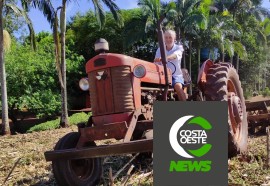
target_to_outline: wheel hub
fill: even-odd
[[[237,125],[241,123],[243,119],[243,110],[241,100],[237,95],[234,94],[236,93],[230,92],[228,98],[228,99],[230,103],[231,110],[232,112],[230,113],[234,115],[233,116],[235,120]]]
[[[77,177],[82,180],[85,179],[87,179],[90,175],[91,177],[92,172],[93,162],[92,163],[91,159],[81,159],[77,160],[71,160],[70,162],[71,168]]]

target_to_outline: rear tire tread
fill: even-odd
[[[228,101],[228,97],[227,96],[228,92],[227,87],[227,83],[228,79],[232,80],[234,83],[238,92],[237,96],[239,96],[243,103],[244,118],[242,124],[241,129],[241,138],[240,142],[234,139],[234,135],[232,131],[230,120],[230,117],[228,117],[228,149],[229,157],[235,156],[237,153],[246,151],[247,145],[247,127],[246,108],[244,102],[243,91],[241,87],[241,83],[239,79],[239,77],[236,71],[231,64],[227,63],[218,63],[216,64],[215,64],[208,70],[206,78],[207,79],[205,87],[205,96],[207,101]]]

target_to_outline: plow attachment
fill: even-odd
[[[153,149],[153,139],[146,139],[144,140],[139,140],[122,143],[115,144],[109,145],[105,145],[94,147],[78,149],[74,148],[70,149],[59,150],[49,151],[45,152],[45,157],[47,161],[52,161],[61,159],[62,160],[79,159],[92,158],[109,156],[118,155],[129,154],[141,152],[151,152]]]
[[[246,102],[246,110],[248,114],[248,120],[249,130],[251,134],[257,133],[256,132],[258,127],[259,128],[261,132],[265,132],[265,128],[269,125],[270,116],[270,112],[268,109],[268,108],[270,105],[270,100],[262,100],[264,101]]]

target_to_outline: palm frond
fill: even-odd
[[[146,20],[145,17],[135,17],[126,25],[123,31],[124,39],[124,48],[128,48],[128,47],[133,45],[135,43],[146,38],[145,30],[141,29],[145,24]],[[135,33],[137,34],[134,34]]]
[[[224,41],[224,44],[225,52],[226,50],[231,58],[234,54],[234,49],[232,41],[226,38]]]
[[[111,0],[102,0],[105,5],[109,8],[111,13],[112,13],[114,18],[119,26],[122,27],[124,23],[123,22],[122,15],[121,17],[121,12],[118,6]]]
[[[101,29],[104,25],[106,20],[105,13],[105,12],[101,4],[100,0],[92,0],[94,6],[95,12],[96,17],[99,25]]]
[[[23,9],[28,12],[30,11],[29,2],[30,1],[25,0],[21,0],[21,4]]]
[[[263,30],[266,36],[269,36],[270,34],[270,19],[268,18],[266,18],[261,24],[261,26],[265,29]]]
[[[247,59],[247,54],[245,46],[239,41],[233,41],[233,43],[234,51],[238,54],[241,59]]]
[[[258,43],[263,45],[267,43],[267,39],[265,34],[263,33],[261,29],[257,29],[256,31],[257,35],[257,41]]]
[[[145,33],[149,32],[150,31],[155,29],[155,25],[153,20],[150,18],[148,19],[147,20],[145,24]]]
[[[30,40],[32,49],[36,50],[36,45],[35,34],[32,22],[29,17],[27,13],[27,12],[24,11],[19,8],[14,4],[6,4],[6,6],[13,10],[18,16],[22,16],[26,22],[30,33]]]
[[[172,21],[176,19],[177,15],[178,15],[176,10],[172,9],[170,9],[166,14],[166,18]]]
[[[55,15],[53,6],[50,0],[31,0],[30,3],[31,1],[31,6],[35,7],[33,8],[38,8],[45,16],[48,22],[50,23],[52,29],[53,27]],[[26,0],[25,0],[23,2],[30,2]],[[26,4],[28,3],[24,3]]]
[[[164,7],[165,13],[167,13],[172,10],[174,10],[175,12],[176,6],[175,2],[171,2],[173,1],[170,2],[165,4],[162,4],[163,9]]]
[[[250,14],[255,16],[257,20],[260,20],[261,21],[265,18],[270,18],[270,12],[267,8],[261,7],[254,7],[252,8],[251,8],[249,12]]]

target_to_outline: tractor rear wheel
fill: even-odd
[[[227,63],[216,63],[208,70],[206,78],[205,95],[206,101],[228,101],[228,123],[229,127],[228,136],[228,156],[230,157],[234,156],[238,153],[242,153],[247,150],[248,130],[247,116],[244,95],[243,97],[243,92],[239,78],[238,74],[231,64]]]
[[[59,159],[59,160],[52,161],[52,166],[54,175],[58,185],[65,186],[78,186],[82,185],[89,186],[94,186],[98,184],[99,183],[102,172],[102,168],[101,159],[99,158],[91,158],[87,159],[67,160],[63,160]],[[71,132],[59,140],[54,149],[57,150],[61,150],[66,149],[75,148],[80,136],[81,135],[77,132]],[[96,146],[94,142],[92,142],[87,144],[87,146]]]

